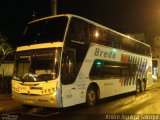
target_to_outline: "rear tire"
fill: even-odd
[[[142,91],[143,93],[146,89],[146,79],[144,77],[141,83],[143,83],[141,85]]]
[[[141,80],[139,78],[136,83],[136,93],[138,93],[142,92]]]
[[[86,96],[86,102],[87,106],[93,106],[97,103],[98,97],[98,95],[96,89],[92,86],[90,86],[87,91]]]
[[[137,93],[144,92],[146,89],[146,79],[144,77],[142,81],[139,79],[137,80],[136,87],[136,91]]]

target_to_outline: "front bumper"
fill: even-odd
[[[22,104],[30,105],[35,106],[50,107],[57,108],[61,108],[62,106],[60,102],[60,100],[59,102],[56,98],[56,95],[55,94],[39,95],[32,95],[20,94],[14,91],[12,91],[12,96],[13,100]]]

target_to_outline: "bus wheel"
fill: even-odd
[[[146,80],[147,79],[143,78],[141,86],[142,90],[142,92],[146,90]]]
[[[141,80],[139,78],[136,83],[136,93],[138,93],[142,92]]]
[[[95,88],[92,86],[90,86],[87,91],[86,98],[86,102],[87,106],[93,106],[97,103],[98,95]]]

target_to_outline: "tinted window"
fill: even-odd
[[[52,18],[48,19],[35,22],[31,23],[27,26],[26,32],[24,34],[24,39],[25,39],[24,43],[27,44],[41,43],[52,42],[59,41],[63,41],[64,34],[65,32],[68,19],[67,17],[59,17],[55,18]]]
[[[75,41],[82,42],[90,42],[89,39],[89,28],[88,23],[85,22],[81,20],[74,18],[72,18],[70,23],[67,36],[67,40],[69,40],[73,42],[77,42]]]
[[[95,60],[91,69],[90,74],[90,78],[94,80],[95,79],[111,78],[124,77],[131,77],[135,75],[137,69],[137,65],[132,63],[124,63],[112,61],[96,60]]]
[[[76,18],[72,18],[69,27],[67,38],[67,45],[72,44],[69,42],[76,42],[80,44],[91,43],[89,42],[94,43],[107,46],[116,48],[128,51],[128,52],[132,52],[137,54],[150,56],[150,48],[147,46],[139,42],[133,40],[133,39],[126,36],[124,36],[116,32],[106,28],[98,26],[95,24],[88,23],[88,22],[81,19]]]
[[[90,25],[90,36],[91,42],[103,45],[107,44],[106,43],[106,34],[105,29],[98,27],[99,26]]]
[[[61,80],[63,84],[70,84],[74,82],[75,80],[75,55],[74,51],[70,50],[66,50],[63,54],[62,60],[61,75]]]

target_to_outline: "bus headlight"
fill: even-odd
[[[51,103],[55,103],[55,98],[53,97],[51,97],[50,101]]]
[[[44,93],[47,93],[47,90],[44,90]]]
[[[55,90],[55,88],[52,88],[53,93]]]
[[[49,94],[51,91],[49,88],[48,90]]]
[[[50,103],[55,103],[56,101],[56,92],[54,92],[50,100],[52,102]]]

